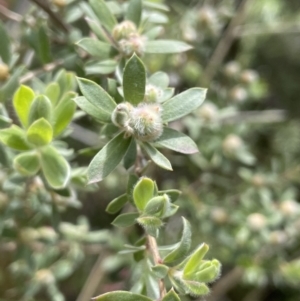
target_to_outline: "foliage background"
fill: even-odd
[[[213,253],[223,264],[222,278],[212,286],[214,293],[206,300],[281,301],[295,301],[299,299],[300,267],[299,263],[300,231],[299,219],[300,133],[299,79],[300,63],[299,59],[300,47],[300,5],[298,0],[200,1],[170,1],[166,3],[171,7],[167,15],[170,19],[162,35],[169,38],[183,39],[194,46],[194,50],[181,55],[146,56],[145,60],[150,73],[160,70],[168,72],[172,85],[179,92],[194,86],[204,86],[209,88],[206,110],[200,110],[173,126],[187,132],[196,140],[201,153],[190,158],[169,153],[175,168],[173,173],[151,167],[151,174],[163,189],[178,187],[184,192],[180,200],[181,214],[189,217],[195,231],[194,244],[205,241],[210,245]],[[68,209],[61,218],[74,224],[79,216],[87,216],[92,230],[109,229],[114,233],[104,250],[103,245],[93,244],[89,246],[88,255],[75,272],[59,285],[67,300],[76,300],[99,254],[102,264],[97,273],[100,283],[95,295],[111,290],[128,288],[131,261],[128,257],[112,255],[124,244],[124,236],[109,224],[115,218],[104,211],[108,202],[125,191],[127,182],[121,167],[100,184],[98,190],[91,192],[80,192],[79,198],[83,206],[79,209]],[[46,32],[52,40],[48,63],[61,57],[69,58],[62,63],[66,69],[74,71],[80,76],[84,74],[82,62],[77,58],[78,50],[73,45],[80,35],[75,30],[67,41],[61,41],[59,33],[53,34],[54,25],[47,23]],[[98,134],[101,128],[87,116],[77,122],[76,133],[66,140],[77,151],[88,146],[100,145]],[[21,15],[27,14],[39,19],[41,11],[32,9],[32,3],[27,1],[6,1],[0,3]],[[216,66],[212,75],[207,81],[207,69],[218,46],[223,40],[228,48],[221,49],[225,55]],[[235,27],[235,39],[225,38],[231,23],[239,13],[239,6],[245,2],[243,17]],[[226,149],[225,141],[229,134],[239,137],[243,146],[236,150]],[[12,39],[20,35],[20,29],[16,23],[1,16],[7,24]],[[263,214],[266,219],[261,226],[251,225],[249,214]],[[167,229],[175,238],[179,230],[179,214]],[[79,29],[85,36],[89,33],[84,21],[80,19],[71,25]],[[10,259],[5,255],[0,258],[1,276],[5,278],[6,266]],[[247,82],[248,78],[241,79],[242,71],[251,69],[255,75],[253,82]],[[79,165],[89,164],[91,156],[80,155],[76,159]],[[21,30],[21,49],[27,47],[26,34]],[[31,69],[38,69],[41,61],[32,59]],[[299,268],[291,272],[286,266],[290,261]],[[291,199],[294,207],[286,209],[282,203]],[[133,242],[136,233],[125,233]],[[235,68],[241,68],[236,74]],[[66,17],[61,11],[61,18]]]

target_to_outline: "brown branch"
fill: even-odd
[[[60,18],[57,14],[52,11],[48,4],[46,0],[29,0],[34,3],[47,13],[49,16],[53,21],[55,23],[66,33],[70,32],[69,31],[69,28]]]
[[[13,21],[20,22],[23,20],[23,17],[19,14],[12,11],[8,9],[4,6],[0,4],[0,14],[7,18],[8,19]]]
[[[237,10],[236,15],[232,19],[227,28],[223,36],[219,42],[206,67],[204,73],[204,80],[205,84],[209,83],[212,80],[216,73],[218,68],[223,61],[229,50],[235,38],[234,29],[243,21],[246,11],[246,7],[251,0],[242,0]]]
[[[155,265],[163,263],[159,253],[157,243],[155,238],[149,235],[147,235],[147,246],[150,253],[153,259]],[[161,278],[159,281],[160,295],[161,300],[165,295],[166,293],[166,290],[164,282]]]

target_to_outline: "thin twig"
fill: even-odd
[[[48,72],[53,70],[57,67],[58,67],[64,63],[64,61],[62,60],[58,60],[51,63],[44,65],[42,68],[32,71],[29,72],[22,77],[21,76],[20,83],[21,84],[27,82],[40,74],[44,72]]]
[[[69,28],[60,18],[57,14],[52,11],[48,4],[46,0],[30,0],[46,12],[49,16],[63,31],[67,33],[69,32]]]
[[[149,252],[150,252],[153,259],[155,265],[163,263],[159,253],[157,243],[155,238],[149,235],[147,235],[147,245]],[[161,278],[159,281],[160,295],[161,300],[165,295],[166,293],[166,290],[164,282]]]
[[[7,18],[8,19],[13,21],[20,22],[23,20],[23,17],[19,14],[12,11],[8,9],[4,6],[0,4],[0,14]]]
[[[101,252],[98,257],[80,293],[76,300],[77,301],[87,301],[91,299],[94,295],[96,292],[97,288],[102,280],[104,276],[104,271],[102,267],[102,264],[107,256],[107,254],[103,252]]]
[[[243,0],[239,6],[237,10],[236,15],[233,17],[220,41],[219,42],[206,67],[204,73],[204,80],[206,84],[210,82],[216,73],[218,68],[223,61],[229,50],[235,38],[234,30],[243,20],[245,15],[246,7],[251,0]]]

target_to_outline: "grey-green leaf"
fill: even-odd
[[[21,174],[27,176],[31,176],[36,174],[40,168],[40,165],[39,158],[36,152],[26,152],[20,154],[14,158],[13,165],[14,163],[14,168]]]
[[[162,301],[180,301],[180,299],[178,295],[174,290],[173,288],[163,297]]]
[[[15,125],[10,126],[12,127],[6,129],[0,130],[0,141],[5,145],[11,148],[18,150],[28,150],[31,148],[27,142],[26,139],[25,131],[19,127]]]
[[[146,72],[145,67],[142,61],[138,58],[136,54],[133,55],[128,61],[125,66],[123,77],[123,87],[125,100],[135,105],[139,104],[144,99],[146,82]]]
[[[127,151],[131,141],[131,138],[124,138],[124,134],[125,133],[121,132],[103,147],[92,160],[88,168],[88,184],[94,183],[100,181],[112,172],[121,161]]]
[[[83,49],[92,56],[97,58],[100,59],[105,59],[109,58],[111,47],[110,45],[104,42],[91,38],[84,38],[77,42],[77,44],[78,46]]]
[[[174,40],[147,40],[145,44],[145,52],[148,53],[179,53],[187,51],[193,48],[189,45],[183,42]]]
[[[172,167],[170,161],[160,152],[150,144],[146,142],[145,141],[142,145],[142,147],[146,152],[149,156],[152,161],[157,165],[164,169],[168,170],[172,170]]]
[[[165,263],[171,263],[185,257],[189,250],[191,245],[191,226],[189,222],[189,221],[182,217],[183,223],[183,229],[181,239],[177,247],[167,255],[166,256],[163,261]]]
[[[139,27],[141,19],[142,11],[142,1],[140,0],[130,0],[129,3],[126,13],[125,17],[126,19],[131,21],[136,24],[137,27]]]
[[[116,19],[109,9],[104,0],[90,0],[89,2],[94,11],[102,25],[104,25],[108,30],[112,30],[113,28],[117,23]]]
[[[151,299],[145,296],[139,294],[135,294],[130,292],[124,291],[114,291],[112,292],[106,293],[97,297],[92,298],[92,300],[99,301],[152,301]]]
[[[65,187],[70,177],[70,168],[69,164],[64,157],[61,156],[55,148],[51,146],[47,146],[42,149],[41,154],[41,164],[44,175],[48,183],[52,188],[56,189],[60,189]]]
[[[125,213],[117,216],[116,218],[112,223],[114,226],[119,227],[128,227],[134,225],[136,222],[137,217],[138,219],[139,213]]]
[[[126,203],[128,202],[128,198],[127,194],[124,194],[114,199],[110,202],[106,208],[106,212],[111,213],[109,214],[114,214],[121,210]]]
[[[180,118],[190,113],[194,110],[198,108],[203,102],[206,96],[206,89],[200,88],[193,88],[179,94],[163,103],[162,108],[163,106],[162,118],[164,122],[169,122]]]
[[[101,110],[106,112],[107,114],[111,115],[116,106],[116,104],[109,94],[101,87],[97,84],[94,82],[87,79],[81,78],[77,78],[79,85],[81,91],[83,95],[88,101]]]
[[[155,143],[156,145],[170,149],[184,154],[193,154],[198,152],[198,148],[194,141],[191,138],[184,134],[173,129],[166,127],[165,126],[163,133]]]

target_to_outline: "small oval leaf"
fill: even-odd
[[[137,217],[138,219],[139,213],[123,213],[125,214],[121,214],[118,216],[116,218],[111,224],[117,227],[128,227],[134,225],[136,222]]]
[[[114,214],[121,210],[126,203],[128,202],[128,198],[127,194],[124,194],[114,199],[110,202],[106,208],[106,212],[111,213],[109,214]]]
[[[27,176],[32,176],[36,174],[40,168],[39,158],[36,152],[28,152],[20,154],[19,155],[15,157],[13,162],[14,166],[15,169],[21,174]]]
[[[193,47],[183,42],[174,40],[147,40],[145,46],[145,52],[148,53],[179,53],[187,51],[191,49]]]
[[[48,121],[44,118],[40,118],[31,124],[27,131],[27,141],[32,144],[36,146],[43,146],[48,144],[52,141],[53,135],[53,131],[52,127]]]
[[[105,294],[92,298],[92,300],[99,301],[152,301],[151,299],[145,296],[125,291],[116,291],[112,292],[106,293]]]
[[[147,204],[149,200],[153,197],[154,191],[154,183],[150,178],[144,177],[137,182],[137,183],[134,188],[133,192],[133,196],[134,202],[136,206],[139,210],[143,211]]]

